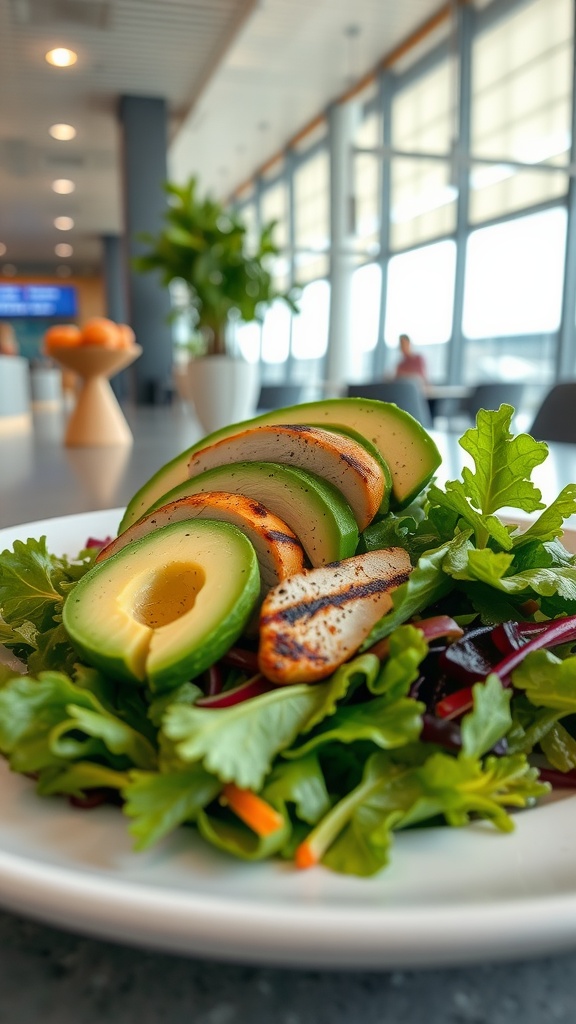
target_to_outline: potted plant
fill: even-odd
[[[248,246],[246,229],[239,216],[209,196],[199,196],[197,179],[192,177],[185,185],[167,183],[165,187],[169,197],[164,226],[157,236],[142,236],[149,249],[134,262],[140,272],[159,271],[166,287],[179,286],[175,315],[188,317],[194,355],[189,366],[189,390],[202,426],[208,431],[252,415],[257,398],[259,383],[258,367],[232,354],[229,348],[229,330],[232,318],[245,322],[262,321],[266,308],[277,299],[285,301],[296,311],[293,293],[281,293],[275,286],[269,265],[279,251],[273,241],[274,222],[263,226],[252,250]]]

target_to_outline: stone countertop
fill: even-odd
[[[135,949],[72,934],[0,912],[0,1024],[179,1024],[184,1021],[198,1024],[401,1024],[542,1024],[546,1022],[572,1022],[576,1017],[576,989],[573,954],[531,961],[433,970],[375,972],[309,971],[239,965],[179,957]]]

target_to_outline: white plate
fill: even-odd
[[[0,902],[6,908],[96,936],[182,953],[268,964],[365,968],[450,964],[532,955],[576,945],[576,800],[569,795],[516,816],[516,832],[504,836],[484,823],[462,829],[423,829],[397,835],[390,867],[368,880],[338,876],[320,868],[299,872],[285,863],[248,864],[237,862],[203,844],[192,829],[184,829],[149,853],[133,854],[122,812],[110,806],[84,812],[70,807],[64,799],[38,799],[31,780],[10,774],[4,764],[0,768]],[[0,551],[17,539],[47,534],[50,550],[75,554],[89,535],[101,537],[116,530],[121,511],[113,510],[43,521],[0,531]]]

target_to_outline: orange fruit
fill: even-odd
[[[45,332],[43,340],[43,350],[46,355],[50,355],[54,348],[63,347],[73,347],[77,346],[81,343],[82,333],[78,326],[71,324],[53,325]]]
[[[119,333],[117,324],[105,317],[94,317],[85,323],[82,330],[82,345],[97,345],[109,348],[115,348],[119,347]]]
[[[123,348],[130,348],[134,346],[136,341],[135,331],[127,324],[118,324],[117,326],[119,338],[119,342],[118,347]]]

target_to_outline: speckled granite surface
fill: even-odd
[[[576,1021],[576,953],[526,962],[429,971],[357,972],[301,971],[250,967],[187,959],[91,940],[0,912],[0,1024],[179,1024],[390,1024],[538,1024]]]

